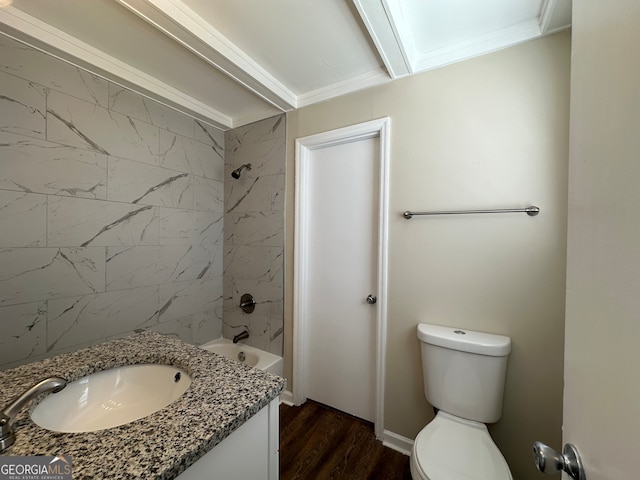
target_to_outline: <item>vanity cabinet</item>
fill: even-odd
[[[213,479],[236,480],[277,480],[279,476],[279,400],[276,398],[267,405],[176,478],[178,480],[198,480]]]
[[[174,338],[154,332],[144,332],[0,372],[0,405],[6,405],[27,387],[53,374],[72,382],[99,372],[131,365],[153,364],[177,367],[189,373],[192,380],[187,392],[159,411],[145,417],[110,428],[67,434],[41,427],[29,418],[30,412],[26,407],[16,416],[16,439],[11,449],[11,455],[28,456],[60,452],[73,458],[73,477],[112,480],[126,478],[200,480],[277,480],[279,476],[279,397],[287,382],[282,378],[212,353]]]

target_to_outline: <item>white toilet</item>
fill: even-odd
[[[417,335],[420,340],[425,394],[429,403],[439,410],[434,420],[421,430],[416,438],[412,449],[410,462],[411,474],[414,480],[513,480],[508,466],[503,456],[491,438],[485,424],[498,421],[501,417],[503,396],[508,356],[511,350],[511,341],[509,337],[427,324],[419,324]]]

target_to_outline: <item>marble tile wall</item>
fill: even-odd
[[[283,355],[284,241],[285,132],[285,116],[281,115],[225,132],[225,199],[224,308],[223,335],[229,339],[244,330],[250,331],[250,338],[242,342],[279,355]],[[253,313],[247,315],[239,308],[240,298],[245,293],[253,294],[257,304]],[[252,170],[243,170],[240,179],[232,179],[231,172],[245,163],[251,163]]]
[[[221,336],[223,308],[224,133],[141,96],[0,35],[0,369],[131,333],[134,329],[145,328],[173,334],[190,343],[202,343]]]

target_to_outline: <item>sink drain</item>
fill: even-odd
[[[246,358],[246,357],[245,353],[241,351],[241,352],[238,353],[238,357],[237,357],[240,362],[244,362]]]

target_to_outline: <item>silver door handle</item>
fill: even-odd
[[[375,295],[371,294],[369,294],[366,298],[366,302],[369,304],[374,304],[377,302],[377,298]]]
[[[574,445],[568,443],[564,445],[563,454],[559,453],[550,447],[538,441],[533,444],[534,459],[537,469],[544,473],[551,474],[563,471],[576,480],[586,480],[584,469],[580,456]]]

